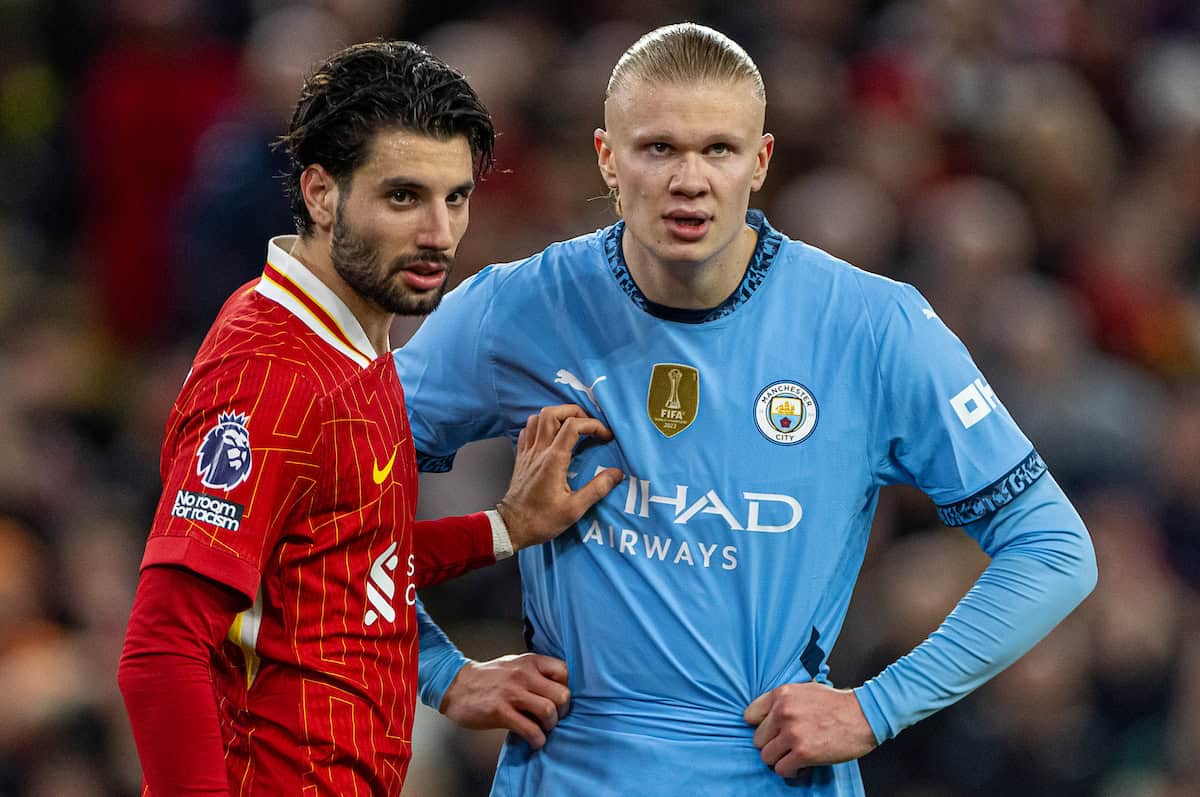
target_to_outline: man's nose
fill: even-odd
[[[671,190],[688,196],[696,196],[705,193],[708,187],[708,182],[701,156],[697,153],[690,153],[684,155],[678,162],[678,167],[671,181]]]
[[[429,205],[423,216],[416,243],[422,249],[447,250],[453,248],[455,242],[451,223],[449,208],[441,202]]]

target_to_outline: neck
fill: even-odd
[[[657,304],[680,309],[702,309],[716,307],[729,296],[741,282],[757,243],[757,232],[746,225],[725,249],[703,262],[688,261],[676,262],[660,260],[639,246],[626,229],[622,239],[622,250],[632,277],[646,298]]]
[[[314,235],[308,238],[298,236],[289,253],[304,265],[346,305],[359,323],[378,356],[390,351],[389,332],[394,316],[365,298],[346,283],[337,272],[332,262],[328,237]]]

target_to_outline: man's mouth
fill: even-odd
[[[712,218],[702,213],[684,212],[674,212],[664,217],[669,229],[678,237],[690,240],[696,240],[703,236]]]
[[[448,265],[442,262],[430,260],[418,260],[404,264],[396,270],[403,281],[414,289],[422,291],[434,290],[442,286],[447,277]]]

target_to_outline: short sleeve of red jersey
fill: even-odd
[[[319,477],[321,399],[310,383],[281,360],[250,354],[197,365],[185,384],[169,418],[160,468],[164,487],[141,566],[178,565],[232,587],[254,600],[265,561],[282,536],[305,536],[311,527],[299,519],[314,498]]]

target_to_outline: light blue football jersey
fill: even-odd
[[[501,758],[493,794],[861,795],[856,763],[816,768],[797,780],[782,780],[761,762],[742,712],[755,697],[783,683],[826,679],[828,656],[841,628],[866,547],[879,490],[885,484],[913,483],[933,498],[946,522],[961,526],[1005,504],[1041,475],[1045,467],[957,339],[913,287],[867,273],[775,231],[757,211],[746,220],[758,233],[758,245],[739,289],[711,312],[674,311],[649,303],[631,277],[621,253],[623,223],[553,246],[522,262],[486,268],[455,289],[396,357],[420,460],[426,470],[446,470],[457,450],[468,441],[502,435],[514,440],[529,415],[545,405],[577,402],[612,428],[614,442],[582,444],[571,466],[576,487],[609,465],[623,469],[627,480],[555,541],[519,554],[532,650],[567,660],[573,707],[537,754],[512,736]]]

